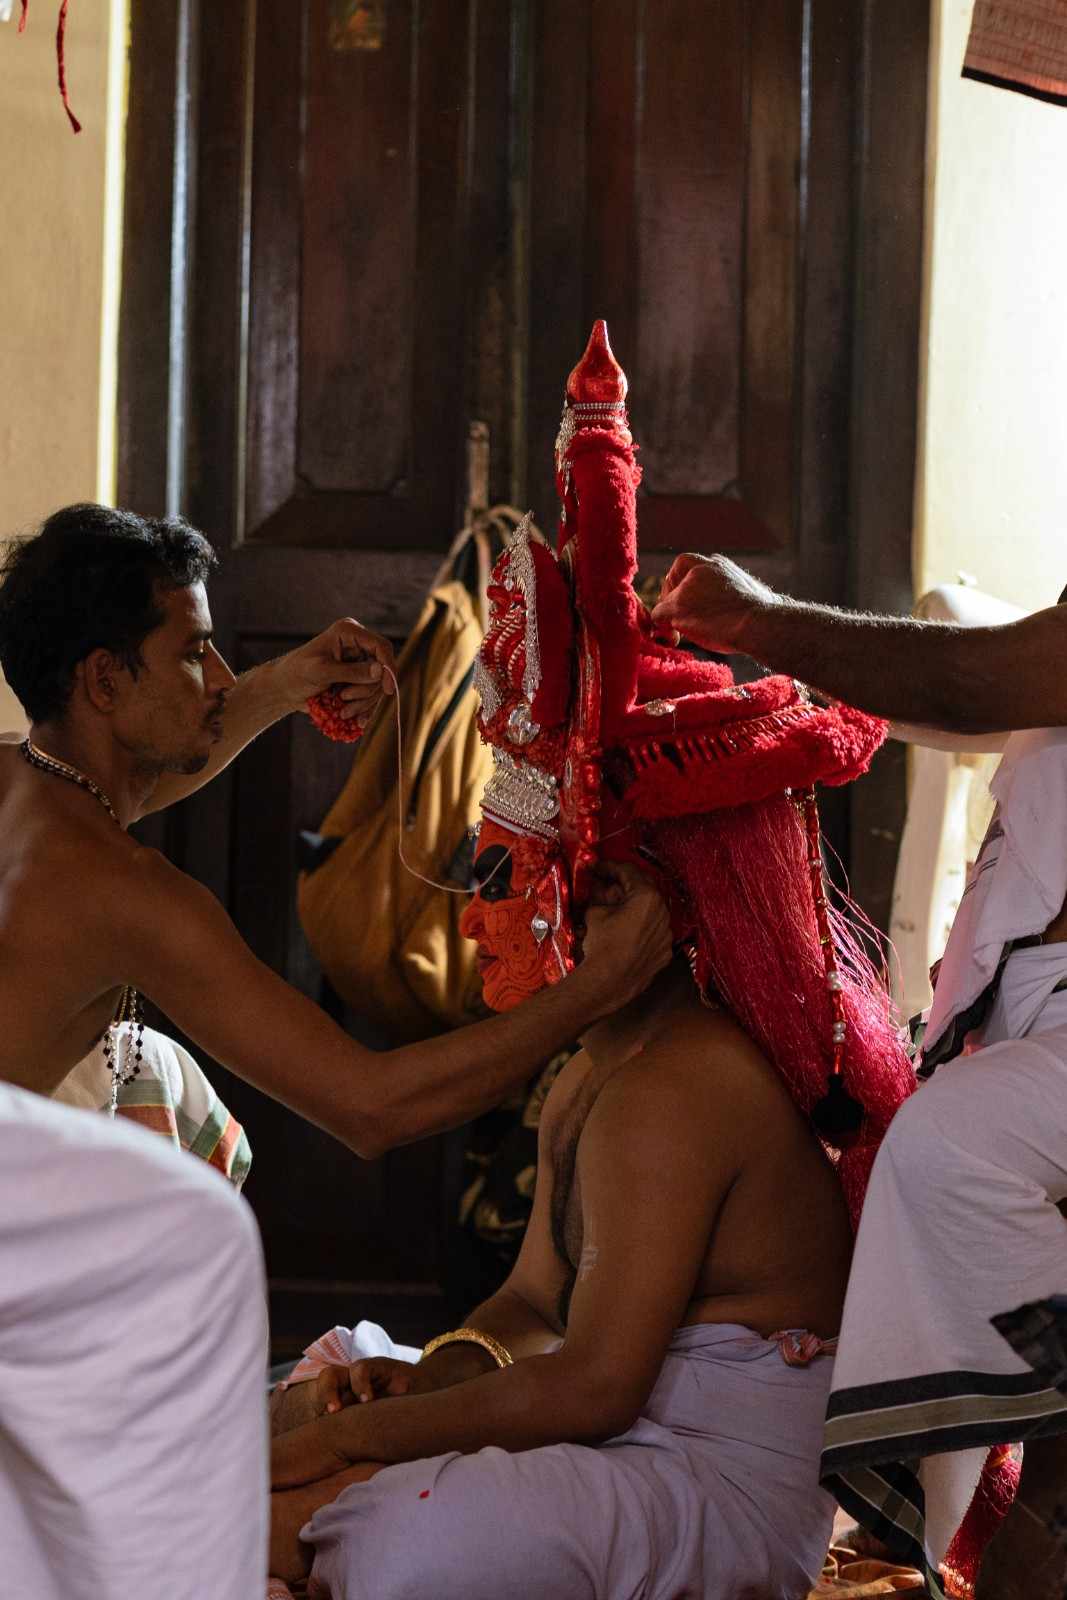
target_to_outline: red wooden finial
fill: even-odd
[[[620,402],[625,400],[628,388],[626,376],[615,358],[610,346],[606,321],[598,319],[594,324],[585,352],[567,380],[566,395],[570,403]]]

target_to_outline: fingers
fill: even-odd
[[[379,667],[379,679],[385,692],[392,692],[393,684],[391,674],[395,673],[394,653],[389,641],[367,629],[352,618],[344,618],[333,625],[335,657],[341,663],[354,662],[359,664],[369,658]],[[342,679],[337,681],[359,681],[349,678]]]
[[[411,1391],[414,1369],[411,1364],[384,1357],[362,1359],[354,1364],[347,1370],[352,1393],[359,1403],[367,1403],[373,1400],[404,1395]]]
[[[331,1365],[319,1374],[317,1381],[318,1399],[321,1410],[327,1414],[334,1414],[353,1402],[353,1395],[349,1381],[349,1369],[339,1365]]]
[[[679,586],[692,568],[698,565],[705,559],[693,553],[685,553],[676,557],[662,582],[660,598],[660,604]]]

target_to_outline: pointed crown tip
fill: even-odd
[[[618,402],[625,400],[629,388],[626,376],[611,350],[606,320],[598,319],[594,324],[584,353],[568,378],[565,395],[571,403]]]

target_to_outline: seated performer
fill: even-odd
[[[812,783],[846,781],[865,767],[885,728],[844,708],[820,709],[780,677],[741,689],[726,670],[657,644],[635,595],[637,470],[624,410],[625,383],[600,324],[570,382],[557,463],[563,510],[560,559],[523,530],[494,572],[490,629],[478,659],[483,735],[495,749],[465,930],[478,944],[486,1001],[507,1011],[566,977],[593,867],[602,859],[638,863],[668,898],[678,955],[645,995],[583,1033],[583,1049],[556,1079],[542,1114],[534,1215],[512,1276],[461,1328],[432,1341],[416,1365],[360,1358],[366,1347],[339,1329],[325,1343],[346,1365],[308,1363],[274,1404],[272,1572],[336,1599],[631,1596],[804,1597],[823,1565],[834,1505],[817,1483],[820,1432],[856,1214],[876,1145],[913,1080],[872,971],[826,903]]]

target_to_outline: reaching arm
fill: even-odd
[[[1067,608],[1053,607],[1004,625],[972,628],[937,622],[851,613],[778,595],[725,558],[684,555],[675,560],[652,618],[659,628],[673,629],[705,647],[741,651],[777,671],[788,673],[849,704],[898,721],[971,734],[1067,724]]]
[[[689,1053],[649,1044],[636,1062],[620,1069],[598,1096],[582,1134],[579,1154],[584,1247],[563,1343],[556,1353],[532,1354],[510,1366],[437,1391],[351,1407],[280,1436],[274,1441],[273,1482],[279,1489],[329,1476],[355,1460],[390,1462],[414,1459],[448,1450],[471,1452],[490,1444],[516,1452],[562,1441],[594,1442],[623,1433],[636,1420],[659,1374],[671,1338],[692,1296],[718,1208],[741,1163],[735,1132],[724,1117],[714,1071],[693,1072]],[[534,1248],[516,1272],[525,1299],[536,1313],[562,1276],[557,1257],[542,1272],[540,1252],[552,1252],[545,1196],[531,1226]]]
[[[112,878],[100,888],[101,939],[111,939],[108,968],[136,986],[216,1060],[368,1157],[466,1121],[498,1103],[508,1091],[526,1081],[536,1067],[598,1019],[643,990],[670,957],[670,924],[660,897],[635,870],[616,874],[626,893],[623,903],[589,909],[584,961],[571,976],[510,1012],[411,1046],[378,1054],[361,1047],[332,1023],[323,1012],[254,957],[213,895],[151,851],[141,850],[128,879]]]
[[[1003,753],[1010,734],[1003,732],[990,732],[978,734],[956,733],[929,727],[893,721],[890,725],[889,737],[900,742],[923,748],[957,754],[976,756]]]
[[[348,685],[342,696],[350,702],[341,716],[366,723],[384,694],[392,693],[392,682],[382,669],[394,666],[390,644],[351,619],[342,619],[305,645],[243,674],[226,693],[223,717],[223,735],[214,748],[206,766],[194,774],[164,773],[138,816],[158,811],[187,797],[220,773],[256,736],[288,714],[305,709],[309,699],[336,684]]]

